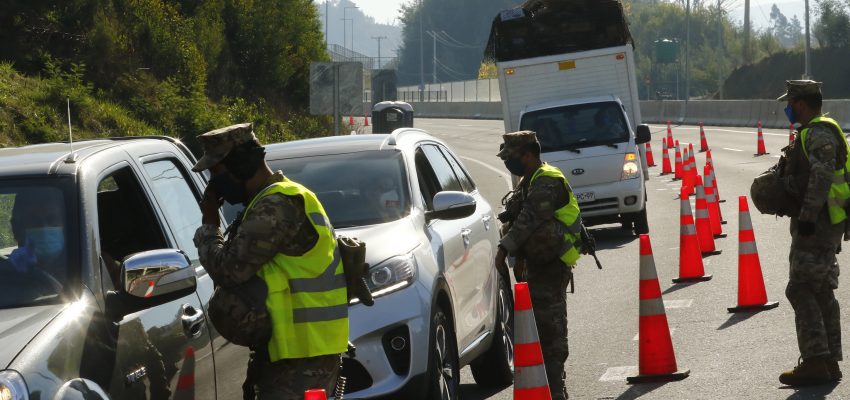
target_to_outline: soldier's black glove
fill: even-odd
[[[812,222],[799,222],[797,227],[797,231],[799,235],[805,236],[809,236],[814,234],[815,232],[815,224]]]

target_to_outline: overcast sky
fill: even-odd
[[[782,12],[790,19],[795,13],[803,23],[804,0],[751,0],[751,16],[754,27],[763,28],[768,26],[770,21],[769,18],[771,6],[775,2]],[[414,0],[351,0],[361,8],[363,12],[375,18],[378,23],[398,23],[398,11],[401,5]],[[738,21],[743,20],[743,14],[744,0],[737,0],[733,14]],[[811,6],[816,2],[812,1]]]

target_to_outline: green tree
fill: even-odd
[[[836,48],[841,48],[850,46],[850,11],[848,8],[850,3],[845,3],[839,0],[817,0],[817,9],[819,17],[813,29],[813,33],[821,47]]]

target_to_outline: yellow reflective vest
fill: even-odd
[[[304,358],[344,353],[347,349],[349,329],[347,291],[344,273],[336,240],[325,211],[314,193],[296,182],[285,180],[271,185],[253,199],[243,215],[247,216],[258,201],[266,196],[277,194],[303,197],[307,216],[319,237],[314,247],[301,256],[290,256],[279,253],[259,270],[258,275],[268,286],[266,305],[272,321],[272,336],[268,345],[268,351],[272,362],[284,359]]]
[[[530,183],[531,186],[537,178],[542,176],[559,179],[564,183],[565,188],[569,194],[569,203],[555,211],[555,218],[565,227],[564,242],[564,249],[560,258],[567,266],[574,266],[580,257],[581,241],[581,224],[580,209],[576,198],[570,187],[567,179],[559,169],[548,164],[544,163],[532,176]]]
[[[850,197],[850,185],[845,177],[848,170],[850,170],[850,148],[847,143],[840,125],[833,119],[823,116],[819,116],[810,121],[805,129],[800,132],[803,151],[808,159],[808,153],[806,149],[806,139],[810,128],[813,124],[822,123],[831,125],[838,134],[839,141],[843,143],[848,155],[845,165],[840,168],[835,170],[831,186],[828,195],[827,203],[830,220],[833,225],[844,222],[847,218],[846,208]]]

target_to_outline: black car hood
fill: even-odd
[[[0,369],[7,368],[24,347],[53,319],[67,306],[63,304],[5,309],[0,309],[0,345]]]

